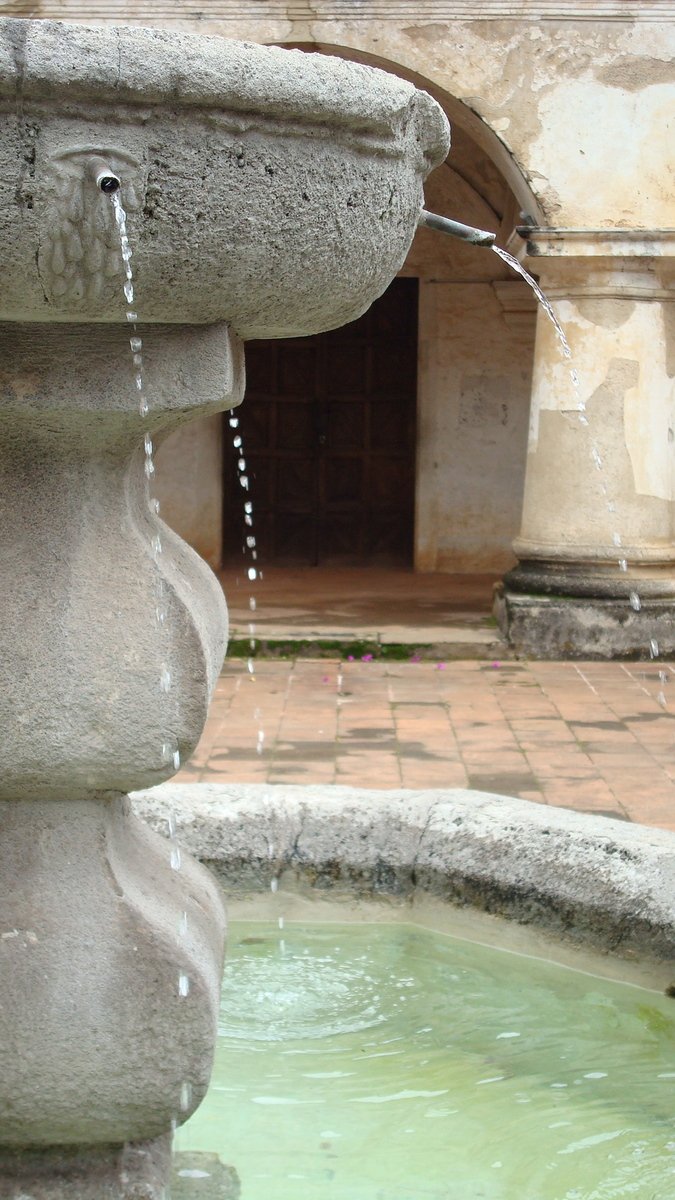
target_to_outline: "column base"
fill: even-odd
[[[543,595],[512,590],[506,583],[496,584],[494,595],[494,615],[502,632],[518,655],[538,659],[590,659],[603,660],[620,659],[647,660],[652,657],[651,642],[656,640],[659,656],[666,657],[675,654],[675,600],[641,597],[641,609],[635,612],[626,598],[584,597]]]
[[[168,1200],[171,1169],[171,1134],[150,1141],[122,1146],[50,1147],[43,1150],[0,1151],[0,1200]]]

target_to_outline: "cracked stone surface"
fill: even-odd
[[[321,891],[406,897],[425,892],[453,904],[470,905],[608,951],[668,960],[675,951],[675,834],[558,809],[549,809],[505,796],[463,790],[377,791],[353,788],[268,785],[165,784],[132,797],[136,813],[158,829],[168,803],[176,811],[179,841],[215,873],[230,894],[269,889],[271,878],[287,873],[293,883]]]

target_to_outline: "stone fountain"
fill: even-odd
[[[131,815],[127,792],[166,780],[197,743],[226,646],[227,612],[216,579],[149,507],[144,475],[143,434],[158,441],[185,421],[239,405],[244,388],[243,339],[312,334],[356,318],[384,289],[405,259],[421,211],[423,178],[448,152],[447,122],[434,100],[393,76],[344,61],[227,41],[120,27],[97,28],[9,18],[0,22],[2,293],[0,297],[0,708],[3,730],[0,787],[0,1197],[15,1200],[157,1200],[165,1194],[172,1126],[188,1117],[206,1093],[213,1052],[225,927],[221,900],[209,875],[189,857],[172,871],[168,843]],[[100,187],[101,173],[119,176],[128,215],[149,414],[139,415],[129,351],[121,252],[112,206]],[[170,664],[171,687],[159,687],[163,662]],[[158,593],[167,619],[154,619]]]

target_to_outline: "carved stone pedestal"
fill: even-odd
[[[0,1195],[15,1200],[161,1200],[165,1190],[171,1124],[186,1119],[204,1096],[211,1071],[222,967],[225,916],[217,886],[201,867],[132,817],[124,791],[166,779],[195,748],[227,641],[226,609],[218,583],[202,562],[165,527],[149,505],[142,431],[158,437],[197,410],[207,412],[239,402],[242,388],[241,347],[224,326],[154,329],[146,357],[145,386],[152,412],[142,419],[133,396],[127,329],[116,326],[1,326],[0,332],[0,491],[4,508],[0,531],[0,688],[3,728],[0,761]]]

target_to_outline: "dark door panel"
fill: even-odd
[[[397,279],[363,317],[342,329],[311,338],[247,343],[247,389],[238,431],[243,438],[260,562],[277,565],[366,564],[411,565],[413,549],[417,351],[417,279]],[[240,561],[246,532],[243,520],[242,492],[237,483],[236,455],[231,446],[231,432],[226,419],[224,561]]]

